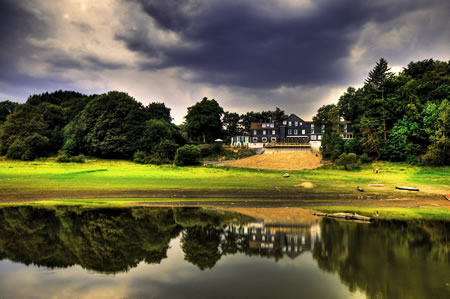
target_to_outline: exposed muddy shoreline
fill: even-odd
[[[188,199],[247,199],[259,199],[279,201],[284,200],[352,200],[386,200],[399,198],[397,196],[392,196],[376,194],[332,193],[324,193],[307,191],[299,189],[298,191],[294,191],[286,192],[275,190],[271,192],[266,190],[262,192],[254,191],[227,190],[223,191],[193,190],[159,190],[155,191],[149,190],[54,190],[3,190],[0,196],[0,203],[9,203],[45,200],[66,199],[108,198],[159,198]],[[436,200],[440,199],[438,195],[409,193],[405,193],[401,198],[417,200]]]

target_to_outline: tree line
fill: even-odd
[[[58,155],[59,162],[82,161],[81,155],[85,155],[105,158],[133,159],[137,162],[158,164],[174,162],[179,165],[195,164],[203,155],[216,151],[217,147],[207,145],[218,139],[229,140],[231,136],[249,133],[251,122],[268,121],[282,121],[288,117],[282,109],[240,114],[224,110],[216,100],[205,98],[188,108],[184,124],[178,125],[174,124],[168,107],[163,103],[153,102],[146,106],[125,93],[116,91],[98,95],[86,95],[73,91],[55,91],[57,92],[33,95],[23,104],[6,101],[0,102],[0,154],[12,159],[31,160],[40,157]],[[336,104],[321,106],[313,119],[316,127],[324,126],[321,152],[325,159],[337,160],[344,152],[359,155],[366,159],[382,159],[396,161],[421,162],[434,165],[446,165],[450,164],[448,135],[450,130],[449,118],[450,108],[448,101],[449,90],[449,63],[430,59],[410,63],[397,75],[391,73],[387,61],[381,58],[369,73],[362,88],[349,87]],[[345,141],[341,138],[343,119],[352,122],[354,139]]]
[[[321,150],[324,158],[335,160],[344,153],[352,153],[363,156],[367,159],[380,159],[394,161],[406,161],[412,163],[423,163],[433,165],[450,165],[450,142],[448,138],[450,131],[450,109],[449,100],[450,63],[431,59],[415,62],[411,62],[397,74],[392,73],[385,58],[381,58],[369,73],[362,87],[357,89],[349,87],[339,99],[337,104],[325,105],[320,108],[313,120],[316,125],[325,127]],[[353,130],[353,139],[345,141],[339,137],[342,133],[341,119],[351,121]]]
[[[114,91],[98,95],[86,95],[73,91],[58,91],[51,93],[46,93],[30,96],[23,105],[9,101],[0,102],[0,154],[12,159],[29,160],[58,154],[58,162],[78,162],[83,160],[79,155],[85,155],[104,158],[133,159],[137,162],[158,164],[175,162],[180,165],[196,164],[203,154],[210,154],[217,150],[217,146],[207,146],[218,138],[227,140],[235,134],[241,134],[250,127],[250,122],[265,119],[280,119],[284,117],[284,112],[278,108],[274,111],[252,112],[242,115],[225,111],[216,100],[205,98],[188,108],[184,123],[178,126],[172,122],[171,111],[164,103],[153,102],[145,106],[124,92]],[[205,146],[197,147],[198,143]]]

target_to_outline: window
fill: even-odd
[[[347,124],[344,124],[344,131],[347,132],[348,132],[348,129]]]
[[[257,130],[253,130],[253,135],[257,135]]]
[[[262,142],[267,142],[267,137],[262,137]]]
[[[272,128],[274,128],[274,123],[271,123],[270,126]]]
[[[276,133],[276,131],[274,130],[272,130],[272,135],[275,135]]]
[[[296,128],[294,131],[294,135],[297,135],[298,134],[298,130]]]
[[[314,134],[314,124],[311,124],[311,134]]]
[[[318,135],[318,140],[321,140],[322,138],[322,136],[320,135]]]
[[[302,135],[305,135],[305,130],[303,128],[302,132]]]
[[[283,121],[283,125],[286,125],[287,123],[287,121]]]
[[[302,122],[300,122],[300,127],[302,124]]]
[[[254,143],[258,142],[258,138],[257,137],[253,137],[253,142],[256,142]]]
[[[289,121],[289,126],[292,126],[292,121]]]
[[[316,140],[316,135],[311,135],[311,140]]]
[[[271,142],[276,142],[277,138],[275,137],[271,137]]]
[[[262,133],[264,135],[266,135],[266,130],[263,130]]]
[[[295,126],[298,126],[298,121],[295,121]]]
[[[292,134],[292,130],[290,128],[288,131],[289,136],[290,135]]]

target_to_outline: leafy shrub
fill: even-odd
[[[158,165],[165,164],[169,164],[171,161],[165,157],[161,156],[159,153],[147,154],[145,152],[141,151],[137,151],[134,155],[134,159],[132,160],[136,163],[143,164],[153,164]]]
[[[70,158],[70,162],[77,163],[85,163],[85,159],[84,155],[76,155],[78,156],[73,156]]]
[[[358,155],[362,153],[362,147],[360,142],[359,139],[355,138],[354,139],[350,139],[344,142],[344,152],[347,153],[354,153]]]
[[[156,151],[163,159],[172,161],[174,158],[177,150],[179,146],[177,143],[171,140],[167,139],[165,139],[159,144]]]
[[[26,147],[23,141],[18,139],[16,139],[9,147],[6,156],[8,157],[6,158],[20,160],[26,149]]]
[[[358,162],[357,155],[353,153],[345,154],[347,153],[342,153],[336,161],[335,160],[336,165],[345,166],[343,167],[347,170],[350,170],[359,168],[359,164]]]
[[[246,147],[242,147],[238,149],[237,154],[237,158],[240,159],[248,157],[255,155],[255,152],[251,149]]]
[[[419,162],[419,160],[417,156],[413,155],[407,155],[406,159],[406,163],[413,165],[417,165]]]
[[[56,159],[56,162],[61,163],[68,163],[70,162],[70,158],[69,155],[68,155],[64,152],[60,152]]]
[[[223,149],[222,145],[224,144],[221,142],[216,142],[212,144],[212,148],[214,153],[220,153]]]
[[[185,145],[177,149],[177,151],[175,157],[175,165],[180,166],[191,165],[195,165],[199,164],[200,156],[200,148],[194,145]]]
[[[168,164],[171,162],[170,160],[164,157],[162,157],[159,153],[155,153],[147,156],[146,155],[145,164],[153,164],[155,165]]]
[[[222,142],[214,142],[216,143],[208,144],[201,144],[199,145],[201,157],[204,158],[210,156],[216,156],[219,154],[223,153],[223,149]]]
[[[69,162],[76,163],[85,163],[85,158],[83,155],[79,155],[70,157],[66,152],[62,151],[61,151],[57,157],[56,162],[61,163],[71,163]]]
[[[213,149],[212,145],[208,144],[201,144],[197,147],[200,149],[200,154],[202,158],[212,155],[214,153],[214,149]]]
[[[65,142],[62,149],[67,153],[72,154],[72,155],[76,153],[77,149],[77,144],[74,137],[69,137]]]
[[[46,156],[49,144],[49,139],[41,135],[34,133],[33,135],[29,136],[23,140],[17,139],[11,145],[8,149],[7,153],[7,157],[11,159],[17,159],[29,161],[33,160],[38,157],[42,156]]]
[[[136,163],[143,164],[147,164],[145,163],[146,153],[143,151],[138,151],[134,153],[133,157],[133,161]]]
[[[366,153],[362,154],[360,157],[360,161],[363,163],[371,163],[373,160],[373,158],[371,157]]]

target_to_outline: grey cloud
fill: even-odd
[[[94,30],[93,27],[86,23],[82,22],[72,21],[71,24],[79,29],[81,32],[86,33],[92,32]]]
[[[364,25],[370,22],[381,24],[388,23],[412,11],[429,8],[437,12],[447,5],[445,0],[382,1],[320,0],[314,2],[315,7],[310,13],[296,17],[282,18],[271,18],[257,10],[258,1],[227,1],[173,0],[167,1],[145,0],[134,0],[141,5],[142,11],[152,18],[161,29],[179,34],[182,43],[195,44],[195,47],[187,48],[182,45],[169,47],[156,44],[141,31],[146,32],[146,24],[142,24],[140,29],[116,36],[117,39],[123,40],[129,49],[142,54],[151,59],[157,58],[158,63],[148,63],[141,66],[145,70],[173,67],[183,67],[195,73],[193,82],[238,86],[253,88],[276,88],[282,86],[289,86],[331,84],[344,84],[348,77],[345,59],[349,57],[351,48],[357,41]],[[277,10],[275,1],[272,9]]]
[[[24,41],[31,36],[44,36],[48,29],[44,23],[31,13],[25,10],[17,1],[11,0],[2,0],[0,3],[0,64],[1,68],[0,73],[0,80],[4,82],[14,82],[18,80],[25,80],[26,75],[20,75],[18,63],[20,60],[28,57],[33,53],[33,49],[28,46]]]

